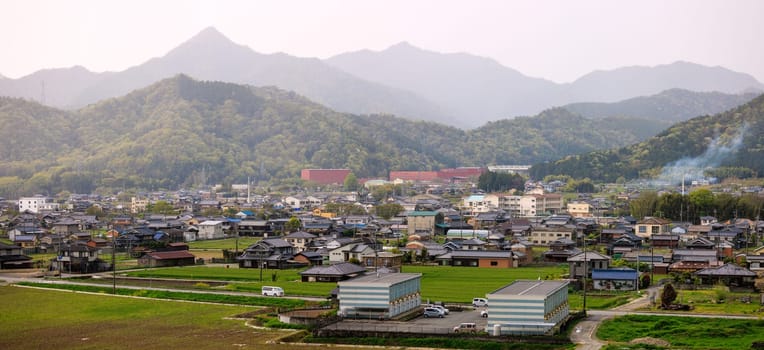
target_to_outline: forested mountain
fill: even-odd
[[[21,97],[41,101],[44,94],[45,104],[60,107],[81,107],[107,98],[120,96],[163,79],[183,73],[198,79],[230,82],[258,86],[273,86],[294,91],[338,111],[357,113],[387,113],[415,119],[432,119],[451,121],[448,113],[432,103],[410,92],[363,80],[330,66],[318,59],[312,58],[300,58],[281,53],[267,55],[258,53],[247,47],[235,43],[213,28],[208,28],[166,54],[120,72],[98,73],[90,72],[81,67],[40,71],[25,77],[0,81],[0,96]]]
[[[572,112],[588,118],[600,118],[616,116],[641,118],[668,123],[675,123],[702,115],[717,114],[748,102],[758,95],[753,93],[733,94],[728,94],[717,92],[697,92],[681,89],[670,89],[654,95],[637,97],[613,103],[596,103],[590,102],[569,104],[561,107]]]
[[[537,178],[552,174],[564,174],[576,177],[588,177],[595,180],[614,181],[620,177],[627,179],[634,179],[640,177],[651,177],[675,183],[681,181],[683,176],[696,176],[707,168],[722,167],[721,171],[740,176],[764,175],[764,94],[748,103],[725,112],[711,116],[700,116],[678,124],[643,142],[612,150],[591,152],[586,154],[569,156],[560,160],[536,165],[531,170],[531,175]]]
[[[228,83],[198,81],[181,74],[118,98],[108,99],[73,112],[58,110],[20,99],[0,97],[0,135],[4,140],[0,154],[0,196],[12,197],[37,193],[55,194],[63,190],[86,193],[98,188],[176,188],[202,184],[242,182],[249,176],[258,181],[281,181],[297,178],[302,168],[350,168],[359,177],[387,177],[389,170],[426,170],[460,166],[484,166],[492,164],[530,164],[571,154],[618,146],[638,140],[639,136],[630,132],[628,124],[618,120],[590,120],[561,109],[548,110],[536,117],[494,122],[478,129],[467,131],[431,122],[414,121],[386,115],[363,116],[338,113],[294,93],[274,88],[259,88]]]

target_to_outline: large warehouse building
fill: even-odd
[[[301,178],[302,180],[314,182],[322,185],[339,184],[343,184],[347,176],[351,173],[351,169],[302,169],[301,174]]]
[[[486,330],[489,334],[502,335],[541,335],[554,333],[565,320],[569,314],[567,281],[527,280],[518,280],[487,295],[488,303],[488,319]]]
[[[417,308],[421,305],[420,284],[422,274],[414,273],[388,273],[386,274],[371,274],[344,281],[338,282],[339,290],[338,294],[339,304],[339,312],[343,317],[352,318],[383,319],[388,319]]]

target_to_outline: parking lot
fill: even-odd
[[[480,309],[474,309],[468,308],[463,311],[452,311],[447,315],[442,318],[427,318],[420,316],[412,320],[406,321],[390,321],[347,319],[325,327],[329,329],[351,331],[382,332],[418,333],[435,334],[444,334],[453,333],[453,328],[457,326],[461,323],[476,323],[478,330],[484,330],[488,319],[480,317]]]

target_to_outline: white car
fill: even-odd
[[[426,307],[429,307],[439,309],[444,315],[448,315],[449,313],[449,309],[445,308],[444,306],[438,305],[426,305]]]
[[[281,287],[267,286],[263,286],[261,289],[261,294],[264,296],[274,296],[279,297],[284,296],[284,291]]]
[[[473,298],[472,305],[475,307],[480,307],[487,306],[488,304],[488,300],[484,298]]]
[[[481,310],[480,312],[480,316],[483,318],[487,318],[488,316],[488,311],[486,310]]]

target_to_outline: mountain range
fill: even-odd
[[[82,67],[63,68],[42,70],[18,79],[0,79],[0,95],[32,99],[54,107],[79,108],[107,98],[120,96],[158,81],[182,73],[198,79],[220,81],[257,86],[273,86],[292,91],[337,111],[355,114],[390,114],[414,120],[432,121],[467,129],[477,128],[487,122],[526,115],[533,115],[552,107],[578,102],[609,102],[655,94],[675,88],[698,92],[718,92],[728,94],[763,90],[764,86],[749,75],[718,67],[708,67],[686,62],[679,62],[653,67],[629,67],[590,73],[569,84],[558,84],[544,79],[529,77],[494,60],[463,53],[444,54],[420,49],[406,43],[401,43],[379,52],[366,50],[338,55],[325,60],[296,57],[281,53],[262,54],[231,41],[214,28],[207,28],[166,54],[120,72],[93,73]]]
[[[624,146],[658,133],[660,129],[644,129],[654,123],[632,118],[589,119],[562,108],[549,109],[533,117],[521,117],[491,122],[477,129],[466,130],[432,122],[410,120],[389,115],[356,115],[336,112],[295,93],[273,87],[256,87],[221,82],[199,81],[184,75],[177,75],[117,98],[110,98],[74,111],[57,109],[19,98],[0,98],[0,178],[0,196],[13,197],[38,193],[56,194],[64,190],[81,193],[126,188],[179,188],[215,183],[239,183],[250,177],[259,183],[296,181],[302,168],[349,168],[359,177],[386,178],[390,170],[430,170],[448,167],[500,164],[531,164],[556,160],[565,156]]]

